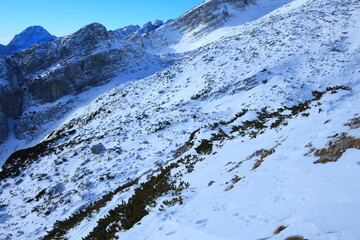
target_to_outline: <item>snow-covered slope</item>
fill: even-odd
[[[171,66],[145,78],[127,82],[105,92],[89,104],[72,113],[55,131],[34,147],[15,152],[7,161],[1,173],[0,238],[17,239],[113,239],[117,236],[121,239],[183,239],[238,240],[277,239],[356,240],[360,238],[357,224],[360,213],[359,173],[360,125],[359,107],[360,89],[359,33],[360,19],[360,2],[355,0],[295,0],[257,19],[237,26],[218,28],[224,35],[207,39],[189,52],[161,56],[168,59],[176,59]],[[266,1],[259,1],[257,7],[268,6]],[[170,44],[166,48],[176,48]]]
[[[0,54],[7,55],[8,55],[21,51],[30,47],[35,44],[40,44],[49,42],[55,39],[56,37],[50,34],[47,30],[40,26],[32,26],[27,28],[23,31],[15,36],[7,46],[0,46]]]
[[[216,40],[233,34],[237,26],[250,22],[262,17],[277,8],[290,2],[292,0],[248,0],[244,1],[232,0],[210,0],[198,5],[184,14],[173,22],[166,24],[160,28],[139,39],[135,38],[135,40],[140,41],[150,51],[158,53],[166,53],[183,52],[190,51],[210,43]]]

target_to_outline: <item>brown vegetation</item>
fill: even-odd
[[[282,225],[278,227],[274,232],[275,235],[279,234],[279,233],[288,227],[289,226]]]
[[[286,240],[305,240],[303,236],[297,235],[295,236],[291,236],[284,239]]]
[[[359,138],[355,138],[351,136],[347,136],[347,134],[346,133],[342,133],[335,141],[331,141],[327,144],[328,146],[329,147],[315,150],[314,155],[321,158],[314,162],[315,164],[319,163],[323,163],[334,162],[338,160],[347,149],[353,148],[360,149],[360,140]]]
[[[230,185],[224,189],[226,190],[224,191],[228,191],[232,189],[236,183],[243,179],[245,177],[241,177],[235,176],[231,179],[231,185]]]
[[[265,158],[274,153],[275,151],[275,150],[273,147],[272,149],[266,150],[267,149],[262,149],[255,152],[252,156],[260,156],[260,159],[257,159],[254,164],[252,168],[252,170],[254,170],[261,166],[261,165]]]

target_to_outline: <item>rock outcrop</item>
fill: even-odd
[[[125,27],[117,29],[113,31],[115,35],[123,39],[126,39],[130,37],[137,32],[140,28],[140,26],[136,25],[130,25]]]
[[[7,119],[3,111],[3,109],[1,105],[0,107],[0,144],[3,143],[3,142],[8,135],[8,128]]]
[[[135,63],[145,66],[147,54],[130,42],[122,40],[115,36],[112,32],[108,32],[105,27],[97,23],[93,23],[66,37],[57,39],[51,42],[28,49],[20,53],[14,54],[10,60],[20,81],[20,85],[26,87],[32,96],[43,103],[54,101],[67,94],[78,93],[90,86],[95,86],[103,83],[115,76],[120,72],[124,72],[134,70]]]

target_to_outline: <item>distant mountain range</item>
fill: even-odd
[[[36,44],[41,44],[49,42],[57,38],[56,36],[52,35],[45,29],[41,26],[32,26],[27,28],[23,31],[15,36],[7,46],[0,44],[0,55],[10,55],[29,48]],[[164,21],[160,20],[156,20],[152,22],[149,21],[141,27],[138,25],[131,25],[121,28],[117,29],[113,31],[116,36],[122,39],[127,39],[134,35],[139,34],[145,34],[154,30],[160,27],[166,23],[172,22],[173,20]]]

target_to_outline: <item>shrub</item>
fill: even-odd
[[[282,225],[278,227],[274,232],[275,235],[279,234],[279,233],[288,227],[289,226]]]
[[[66,219],[61,221],[56,221],[52,230],[47,233],[48,234],[44,236],[43,240],[61,239],[65,239],[64,237],[69,230],[73,228],[86,218],[88,218],[92,215],[93,211],[99,211],[103,207],[110,201],[111,201],[114,195],[119,193],[136,184],[139,179],[134,180],[129,182],[125,184],[120,186],[113,191],[106,194],[100,199],[96,201],[91,203],[84,209],[82,209],[74,213],[73,215]]]
[[[200,145],[197,147],[195,149],[198,154],[202,154],[204,155],[208,154],[211,154],[213,146],[213,144],[210,140],[204,139],[202,139]]]
[[[300,240],[304,239],[304,237],[299,235],[295,235],[297,236],[291,236],[284,239],[286,240]]]

